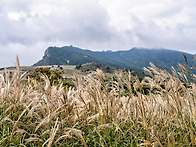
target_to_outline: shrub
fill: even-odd
[[[37,68],[36,71],[29,75],[29,77],[36,79],[38,81],[43,81],[43,79],[41,75],[46,75],[44,76],[48,77],[49,81],[50,81],[50,85],[57,85],[62,83],[64,87],[67,87],[74,86],[73,83],[67,81],[63,81],[63,78],[62,73],[64,72],[60,71],[51,70],[48,68]]]
[[[164,70],[159,69],[152,64],[151,67],[145,69],[151,76],[147,77],[141,81],[137,78],[133,77],[130,72],[122,72],[116,73],[115,77],[108,82],[105,81],[105,76],[100,69],[86,76],[75,75],[75,88],[72,87],[64,89],[62,83],[50,85],[50,77],[43,76],[41,83],[34,78],[29,77],[27,79],[25,74],[21,75],[19,63],[18,61],[17,68],[15,72],[11,78],[8,72],[0,76],[0,146],[82,146],[174,146],[196,146],[196,83],[186,80],[186,74],[178,73],[173,68],[173,75]],[[47,69],[40,69],[45,73],[51,76],[51,71]],[[146,95],[142,92],[143,86],[149,93]],[[196,77],[193,73],[191,78],[195,79]],[[179,79],[179,75],[184,80]],[[71,83],[64,83],[68,85]]]

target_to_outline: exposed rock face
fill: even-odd
[[[51,47],[47,48],[44,54],[43,59],[33,65],[76,65],[95,62],[98,63],[108,66],[113,67],[144,71],[141,69],[144,67],[148,67],[150,62],[151,62],[157,66],[162,67],[167,70],[170,71],[172,66],[177,67],[178,63],[185,64],[183,56],[181,52],[172,50],[162,49],[155,49],[137,48],[133,48],[129,50],[125,51],[99,51],[84,50],[76,47],[70,46],[66,46],[62,47]],[[195,63],[194,59],[194,55],[186,53],[185,54],[187,59],[190,67],[194,67]]]
[[[44,57],[50,57],[49,48],[45,50]]]

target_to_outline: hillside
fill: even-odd
[[[196,77],[192,75],[192,80],[188,83],[187,77],[184,71],[177,73],[181,76],[172,75],[165,71],[161,71],[157,68],[151,67],[155,74],[147,77],[141,81],[130,75],[130,72],[117,72],[109,77],[100,70],[91,73],[85,69],[95,70],[99,66],[103,71],[112,72],[112,69],[93,63],[81,65],[78,68],[90,74],[84,75],[78,74],[74,76],[73,82],[67,80],[67,76],[62,77],[61,72],[56,70],[66,70],[65,73],[69,72],[73,77],[74,66],[50,66],[51,69],[45,68],[41,68],[37,70],[30,75],[28,72],[22,73],[18,63],[11,77],[9,72],[6,70],[0,74],[0,116],[1,120],[0,135],[0,146],[4,147],[13,146],[57,146],[61,147],[68,146],[85,146],[144,146],[178,146],[187,147],[196,145],[195,139],[196,125],[195,121],[196,105],[196,87],[195,85]],[[28,71],[30,67],[25,67]]]
[[[185,64],[183,56],[181,52],[172,50],[162,49],[155,49],[137,48],[133,48],[129,50],[125,51],[98,51],[84,50],[76,47],[70,46],[66,46],[62,47],[50,47],[46,50],[44,55],[42,59],[36,63],[35,62],[34,66],[47,65],[76,65],[94,62],[106,65],[111,67],[122,68],[130,69],[134,70],[139,71],[144,67],[148,67],[150,62],[154,63],[157,67],[162,67],[167,70],[170,70],[172,66],[176,67],[178,63]],[[194,55],[187,53],[184,54],[186,55],[190,67],[194,66]]]

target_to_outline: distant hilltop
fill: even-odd
[[[171,50],[165,49],[159,49],[137,48],[133,48],[129,50],[124,51],[93,51],[71,46],[65,46],[63,47],[51,47],[47,48],[42,59],[36,63],[35,62],[34,66],[53,65],[78,65],[87,63],[91,63],[93,62],[98,63],[112,67],[119,68],[129,69],[138,71],[142,71],[143,66],[144,67],[148,67],[150,62],[169,71],[170,71],[172,66],[177,68],[178,63],[185,64],[184,58],[183,57],[182,52],[178,51]],[[189,65],[191,68],[195,65],[194,56],[193,54],[185,53],[183,54],[185,54],[188,61]]]

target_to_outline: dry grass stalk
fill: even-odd
[[[69,138],[76,136],[80,138],[84,146],[88,146],[82,131],[84,126],[93,126],[94,130],[100,138],[102,146],[107,146],[106,139],[96,130],[103,127],[110,129],[114,127],[118,133],[122,134],[126,139],[126,134],[124,128],[126,124],[130,124],[130,129],[136,129],[131,133],[136,139],[138,129],[141,127],[146,138],[139,138],[146,141],[139,145],[147,145],[152,146],[158,143],[161,146],[166,144],[171,145],[177,141],[171,137],[173,129],[185,131],[189,130],[190,141],[195,145],[195,129],[190,130],[190,125],[196,125],[196,86],[194,82],[189,82],[186,69],[183,65],[179,64],[180,71],[173,70],[173,75],[162,69],[158,69],[155,65],[151,64],[151,67],[145,69],[151,76],[147,77],[141,81],[137,77],[133,77],[130,72],[126,73],[116,73],[115,77],[108,82],[103,72],[100,70],[86,76],[75,75],[75,88],[63,89],[62,85],[50,85],[49,78],[43,75],[41,77],[43,81],[39,82],[30,78],[25,78],[25,74],[20,73],[19,61],[17,57],[17,71],[11,75],[9,72],[5,71],[5,73],[0,75],[0,108],[3,112],[0,117],[0,124],[6,122],[10,122],[11,129],[10,142],[12,142],[14,137],[18,134],[28,134],[28,125],[33,127],[31,129],[31,134],[36,134],[26,139],[26,143],[37,141],[41,144],[51,146]],[[44,143],[42,138],[46,133],[49,136]],[[23,118],[31,124],[25,124],[22,120]],[[147,94],[144,93],[145,85],[147,88]],[[192,78],[195,79],[196,77],[193,73]],[[23,129],[21,123],[25,125]],[[51,129],[50,125],[55,126]],[[14,116],[17,112],[18,115]]]

